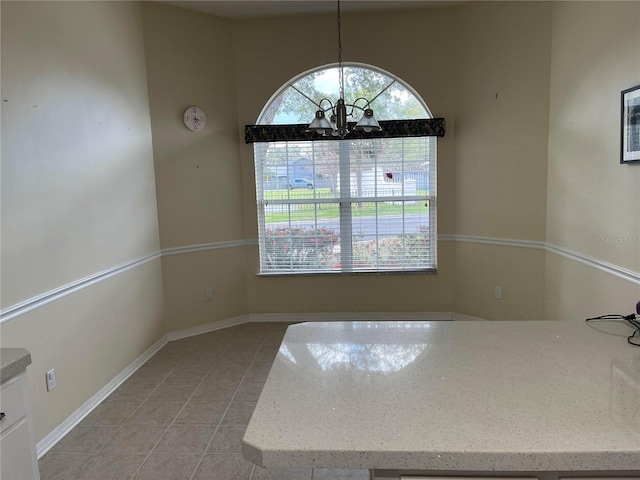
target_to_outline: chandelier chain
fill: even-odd
[[[345,81],[342,54],[341,15],[340,0],[337,1],[338,57],[339,85],[340,97],[334,105],[328,98],[323,98],[317,103],[298,89],[291,85],[295,90],[317,106],[318,110],[316,111],[314,120],[309,125],[307,131],[312,131],[324,136],[328,135],[337,136],[343,138],[349,133],[348,116],[353,116],[354,108],[358,108],[364,112],[362,117],[353,128],[358,131],[361,130],[365,132],[380,131],[381,128],[374,116],[373,111],[370,107],[370,101],[363,97],[357,99],[352,103],[348,105],[345,101],[345,90],[344,85]],[[356,105],[357,100],[366,100],[366,105],[364,109]],[[325,110],[321,106],[325,101],[329,103],[330,107]],[[327,120],[325,112],[331,111],[331,117]],[[390,86],[393,82],[379,93],[376,98]],[[349,112],[346,107],[350,108]]]
[[[342,63],[342,50],[341,27],[341,19],[340,0],[337,0],[337,15],[338,37],[338,60],[339,72],[340,94],[340,98],[344,100],[344,75]]]

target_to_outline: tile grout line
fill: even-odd
[[[151,455],[153,451],[157,446],[169,429],[177,417],[184,408],[187,402],[183,406],[170,423],[166,427],[153,446],[146,455],[144,459],[130,478],[130,479],[134,479],[140,472],[142,468],[145,464]],[[149,394],[141,404],[139,408],[141,408],[142,404],[150,397],[152,393],[156,391],[171,374],[177,367],[184,356],[192,350],[194,349],[195,345],[187,352],[184,353],[180,359],[176,364],[163,378]]]
[[[124,426],[125,422],[135,414],[142,405],[166,378],[165,376],[162,381],[155,386],[144,398],[133,412],[125,418],[122,424],[118,425],[112,425],[118,427],[105,441],[103,445],[98,450],[91,452],[86,452],[90,455],[78,470],[79,473],[96,457],[101,454],[110,441],[114,439],[117,434]],[[84,452],[68,451],[51,452],[54,453],[84,453]],[[84,425],[87,426],[93,427],[108,426],[113,426],[108,424],[104,425],[95,424],[97,425]],[[172,368],[167,374],[167,377],[173,370]],[[99,405],[103,405],[106,401],[102,401]],[[110,403],[121,403],[119,402],[107,402]],[[138,470],[133,475],[137,474]]]
[[[104,453],[103,451],[110,441],[114,439],[118,432],[123,429],[126,421],[132,417],[139,409],[142,405],[168,376],[173,371],[174,367],[167,374],[139,403],[135,410],[125,418],[121,424],[117,425],[111,425],[107,424],[103,425],[98,424],[94,425],[84,425],[92,427],[109,426],[113,426],[117,427],[113,433],[108,437],[100,448],[94,452],[88,452],[91,456],[82,465],[79,469],[79,473],[82,472],[93,459],[99,455]],[[81,453],[83,452],[63,451],[58,452],[51,452],[54,453]],[[134,478],[142,464],[136,471],[131,478]],[[123,403],[125,402],[105,402],[107,403]],[[101,401],[100,405],[104,405],[105,401]]]
[[[254,364],[256,358],[259,353],[261,348],[264,343],[264,339],[263,339],[257,349],[245,373],[242,378],[238,387],[234,393],[231,402],[234,399],[238,391],[239,386],[241,385],[249,370]],[[252,463],[252,467],[246,480],[251,480],[256,469],[256,465]],[[244,430],[246,432],[247,425]],[[242,451],[240,454],[242,458]],[[255,405],[254,408],[255,411]],[[264,389],[264,384],[263,387]],[[253,416],[253,411],[252,414]]]
[[[235,397],[239,387],[244,379],[257,354],[257,350],[253,358],[251,363],[250,363],[240,381],[236,387],[227,407],[222,415],[220,420],[213,435],[202,453],[198,462],[189,479],[189,480],[193,480],[200,466],[216,435],[217,434],[223,420],[231,406],[232,402]],[[254,464],[247,479],[249,480],[253,474],[255,466]],[[213,365],[207,373],[207,376],[213,368]],[[262,341],[258,348],[258,352],[262,343]],[[201,383],[205,381],[203,379]],[[223,352],[221,352],[221,357]]]
[[[167,426],[153,446],[147,454],[145,458],[130,478],[133,479],[139,474],[141,470],[165,435],[174,424],[179,415],[180,415],[193,396],[195,392],[200,387],[211,371],[215,367],[215,362],[214,362],[203,377],[182,407]],[[177,363],[149,395],[147,398],[148,399],[152,392],[156,390],[180,364],[186,355],[194,350],[198,344],[196,341],[193,346],[186,352],[185,352]],[[197,469],[202,459],[200,459],[194,470],[193,475]],[[217,431],[219,426],[219,424],[212,436],[213,437]],[[216,357],[216,361],[220,358],[221,354]]]
[[[114,426],[114,430],[96,451],[87,452],[88,458],[78,466],[78,475],[82,472],[92,460],[101,454],[110,454],[105,451],[111,441],[129,425],[152,427],[153,423],[132,424],[128,423],[141,409],[144,404],[164,385],[181,385],[181,383],[165,383],[167,379],[181,367],[187,368],[195,368],[194,363],[183,363],[188,355],[202,349],[206,352],[209,348],[217,350],[222,344],[223,348],[216,352],[213,358],[215,358],[182,406],[172,419],[161,432],[158,439],[147,453],[130,451],[114,452],[113,455],[125,455],[138,454],[144,457],[140,464],[132,474],[126,478],[131,480],[139,476],[144,466],[169,430],[177,425],[177,419],[194,397],[196,392],[215,369],[230,370],[243,368],[244,372],[235,386],[225,408],[220,417],[206,446],[200,455],[191,475],[190,480],[195,478],[205,456],[211,447],[217,434],[220,433],[220,428],[234,401],[239,401],[239,391],[244,382],[261,384],[260,392],[266,383],[261,374],[249,382],[248,377],[253,368],[259,368],[264,366],[273,367],[274,357],[267,362],[258,362],[259,356],[272,356],[270,350],[278,350],[277,345],[272,345],[273,335],[262,335],[262,339],[254,334],[247,336],[245,331],[244,337],[250,341],[243,346],[242,341],[239,346],[243,349],[247,347],[249,351],[241,351],[237,353],[241,357],[238,365],[231,361],[222,362],[226,352],[228,358],[234,358],[234,353],[230,346],[220,342],[213,341],[209,347],[209,342],[196,340],[175,357],[169,356],[167,366],[169,367],[164,375],[156,382],[147,382],[154,387],[137,400],[138,404],[134,410],[122,420],[122,423],[113,425],[106,424],[103,426]],[[251,462],[251,466],[245,480],[249,480],[254,477],[257,466]],[[221,454],[226,454],[242,458],[242,451],[238,452],[217,452]],[[257,400],[249,393],[248,400],[242,403],[251,403],[255,406]],[[247,424],[241,425],[235,425],[239,422],[231,422],[229,426],[242,426],[246,432]],[[242,365],[247,360],[242,360],[243,355],[248,361],[248,353],[252,357],[248,364]],[[284,332],[278,332],[279,342],[283,339]],[[72,451],[51,452],[54,453],[84,453]],[[154,358],[158,358],[156,354],[144,363],[148,364]],[[106,402],[104,400],[100,403],[122,403],[118,401]],[[234,336],[226,340],[238,340],[238,337]],[[240,423],[249,423],[242,419]],[[201,424],[205,426],[213,426],[210,424]],[[139,385],[148,384],[143,381]],[[102,425],[86,425],[96,427]],[[178,454],[173,452],[166,452],[170,454]],[[268,352],[262,351],[267,347]],[[121,402],[131,401],[126,399]],[[162,398],[157,401],[162,402]],[[155,424],[159,427],[163,426]]]

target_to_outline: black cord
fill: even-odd
[[[604,321],[611,320],[621,320],[626,321],[630,324],[636,329],[633,334],[627,337],[627,342],[632,345],[640,347],[640,343],[633,340],[635,337],[640,338],[640,316],[633,314],[625,315],[609,314],[596,317],[587,318],[586,320],[587,322],[600,320]]]

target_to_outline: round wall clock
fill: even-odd
[[[206,121],[206,116],[202,109],[196,106],[192,106],[187,109],[184,113],[183,120],[186,127],[193,131],[199,131],[203,129],[205,125]]]

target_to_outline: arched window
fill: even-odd
[[[360,97],[368,99],[384,131],[377,134],[354,132],[342,138],[306,132],[305,128],[311,121],[323,98],[333,101],[339,97],[338,67],[334,66],[320,68],[297,77],[280,89],[265,106],[255,126],[247,126],[247,142],[254,142],[254,149],[261,274],[283,274],[368,272],[435,271],[437,262],[436,221],[436,136],[444,136],[444,120],[433,118],[425,103],[411,87],[387,72],[360,64],[344,64],[344,97],[347,104],[357,104],[348,110],[351,129],[359,119],[366,104]]]

